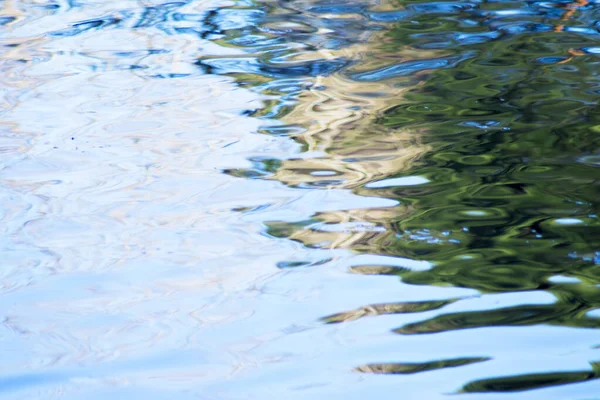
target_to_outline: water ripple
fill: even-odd
[[[1,342],[5,351],[0,390],[9,395],[31,397],[224,398],[396,398],[399,386],[407,397],[441,399],[451,393],[493,393],[508,399],[585,398],[596,395],[599,296],[597,95],[598,1],[431,2],[283,1],[216,3],[199,1],[37,2],[27,0],[2,3],[3,52],[0,187],[3,259],[0,263]]]

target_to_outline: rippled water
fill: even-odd
[[[4,1],[0,3],[1,177],[2,255],[0,273],[0,398],[288,399],[441,398],[457,395],[478,399],[596,399],[600,388],[600,234],[598,216],[600,171],[600,5],[595,1],[297,1],[120,1]]]

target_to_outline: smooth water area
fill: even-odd
[[[587,400],[600,398],[600,112],[600,1],[259,1],[88,1],[4,0],[0,2],[0,220],[0,351],[0,399],[308,399],[554,399]]]

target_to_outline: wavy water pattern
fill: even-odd
[[[0,262],[0,342],[4,361],[0,366],[0,398],[289,399],[446,398],[450,395],[480,399],[590,399],[597,396],[600,290],[598,75],[600,2],[594,1],[245,1],[66,1],[10,0],[0,3],[0,70],[0,188],[3,256]]]
[[[572,340],[575,335],[592,335],[600,325],[597,270],[599,263],[597,74],[600,10],[596,1],[529,2],[405,1],[373,5],[306,6],[294,3],[296,9],[328,13],[330,18],[365,26],[366,42],[335,47],[308,37],[294,39],[313,46],[285,56],[291,69],[294,60],[341,65],[316,75],[308,70],[298,93],[268,104],[265,115],[276,116],[286,127],[263,130],[267,135],[287,134],[303,145],[304,154],[285,160],[259,160],[253,174],[263,179],[276,179],[294,188],[349,189],[363,196],[375,196],[398,201],[398,205],[384,208],[338,210],[298,221],[273,220],[267,223],[269,235],[290,239],[317,250],[350,249],[357,255],[348,271],[363,278],[365,287],[399,277],[398,294],[391,301],[380,301],[388,294],[383,288],[379,300],[321,318],[327,324],[351,324],[338,333],[352,343],[350,352],[371,354],[370,361],[355,369],[376,374],[419,373],[439,368],[426,366],[440,364],[440,372],[422,381],[449,379],[455,383],[430,393],[417,379],[401,380],[398,385],[416,385],[420,398],[434,398],[441,393],[510,393],[509,398],[593,398],[597,385],[594,372],[580,371],[598,357],[590,344],[581,347]],[[475,356],[488,360],[479,371],[461,366],[455,376],[446,370],[439,352],[431,355],[434,341],[458,350],[456,361]],[[373,354],[371,338],[377,337],[388,352],[407,351],[409,343],[420,343],[410,350],[419,355],[410,362],[393,362],[383,351],[380,356]],[[451,296],[433,299],[426,290],[431,288],[463,288],[462,300]],[[393,332],[402,336],[389,342],[380,336],[358,336],[360,332]],[[238,83],[247,84],[265,72],[245,71],[251,75],[237,75]],[[520,366],[510,365],[511,349],[519,349]],[[414,298],[401,291],[419,286],[423,292]],[[268,66],[273,60],[269,56],[256,58]],[[569,386],[576,382],[588,382],[581,389]],[[297,265],[325,269],[329,265]],[[267,87],[259,83],[255,87],[261,93]],[[539,337],[540,343],[535,345],[528,338]],[[293,68],[286,78],[297,77]],[[546,334],[556,339],[545,343]]]
[[[6,1],[0,5],[3,18],[1,96],[1,145],[0,196],[2,203],[0,282],[0,347],[4,358],[0,366],[0,398],[25,398],[235,398],[244,392],[260,398],[260,391],[250,383],[270,368],[298,357],[262,346],[315,329],[319,313],[310,306],[293,314],[287,309],[302,304],[316,281],[307,278],[305,286],[277,266],[347,260],[350,254],[315,253],[265,237],[261,212],[297,218],[335,209],[326,203],[331,201],[358,208],[396,203],[383,199],[367,199],[345,192],[328,195],[317,190],[300,193],[274,181],[239,179],[221,172],[250,167],[249,159],[286,158],[301,147],[289,139],[256,134],[265,121],[246,115],[248,110],[260,109],[268,97],[236,86],[233,78],[206,75],[198,63],[198,57],[243,57],[243,51],[215,43],[213,15],[222,4],[197,1],[175,2],[62,2]]]

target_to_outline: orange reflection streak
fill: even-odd
[[[564,64],[570,62],[573,58],[577,56],[581,56],[585,54],[585,53],[579,50],[575,49],[569,49],[568,52],[570,55],[570,57],[562,61],[558,62],[558,64]]]
[[[561,21],[565,21],[571,18],[574,13],[580,8],[585,6],[589,4],[589,1],[585,0],[576,0],[566,6],[566,10],[561,18]],[[585,53],[579,50],[573,49],[569,49],[568,52],[570,55],[570,57],[558,63],[559,64],[564,64],[570,62],[574,57],[584,55]],[[561,24],[555,27],[554,32],[562,32],[564,29],[564,25]]]
[[[585,0],[577,0],[571,3],[570,3],[566,6],[566,10],[562,17],[561,16],[561,21],[565,21],[569,19],[576,12],[578,8],[583,7],[589,4],[589,1]],[[562,32],[564,28],[564,25],[559,25],[553,30],[556,32]]]

